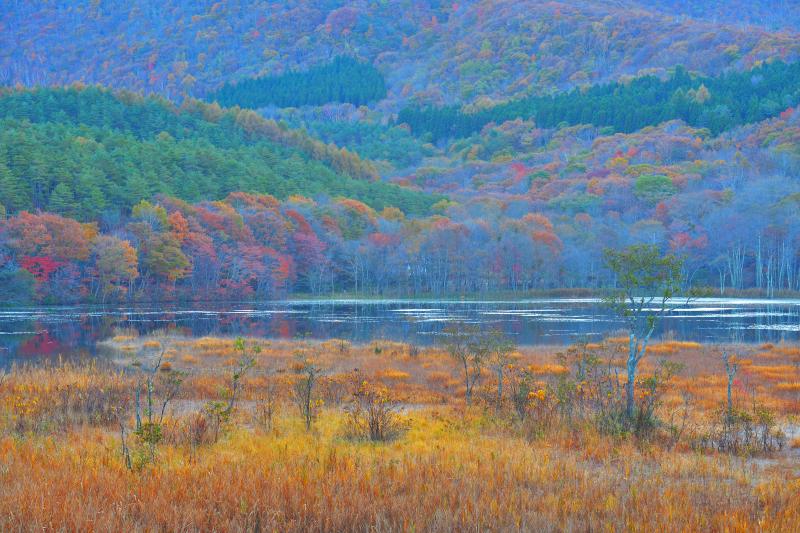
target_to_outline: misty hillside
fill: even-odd
[[[375,65],[386,75],[390,102],[413,100],[435,103],[471,102],[481,97],[498,99],[617,79],[622,76],[661,71],[677,64],[708,74],[751,67],[756,61],[777,57],[787,60],[797,58],[800,46],[791,32],[744,26],[697,3],[682,11],[699,13],[703,18],[692,19],[662,12],[682,2],[616,2],[581,0],[566,2],[513,1],[509,0],[444,2],[291,1],[287,2],[199,1],[178,0],[129,2],[108,0],[99,2],[15,2],[0,15],[1,34],[0,79],[9,84],[62,84],[78,81],[153,92],[172,97],[183,95],[203,96],[229,82],[317,66],[341,54],[354,55]],[[773,17],[795,12],[787,3],[769,10]],[[664,10],[648,8],[654,4]]]
[[[406,2],[327,1],[252,2],[110,1],[17,3],[1,14],[0,79],[7,87],[0,96],[0,205],[15,218],[25,211],[48,211],[84,222],[99,221],[103,229],[137,243],[134,208],[146,199],[188,219],[221,258],[235,249],[265,245],[256,228],[220,238],[194,210],[230,209],[206,203],[225,199],[246,221],[252,208],[230,200],[239,192],[271,194],[286,210],[303,214],[304,224],[283,213],[272,221],[301,239],[285,249],[270,239],[270,249],[292,259],[284,291],[355,290],[381,294],[470,292],[601,286],[609,281],[599,269],[604,247],[648,242],[684,255],[693,280],[705,286],[789,290],[800,288],[798,201],[800,197],[800,37],[795,10],[790,2],[718,3],[631,0]],[[190,298],[196,285],[189,274],[172,289]],[[188,263],[199,264],[199,251],[186,248]],[[342,208],[361,222],[339,220]]]

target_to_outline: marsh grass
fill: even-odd
[[[242,374],[224,432],[217,432],[202,407],[210,402],[229,402],[238,351],[235,339],[162,338],[158,340],[121,335],[110,343],[122,361],[128,352],[171,351],[169,372],[183,372],[181,388],[164,417],[154,459],[131,471],[126,467],[115,422],[121,417],[131,424],[133,391],[143,368],[88,362],[14,367],[0,379],[0,530],[208,530],[357,531],[370,530],[574,530],[667,530],[788,531],[800,527],[800,486],[797,481],[796,438],[783,451],[757,446],[759,422],[779,429],[798,413],[798,349],[792,345],[710,347],[673,341],[655,345],[642,367],[639,406],[653,426],[641,435],[625,426],[612,430],[597,421],[602,414],[612,419],[622,406],[617,362],[626,346],[611,340],[568,351],[555,347],[517,349],[510,357],[503,396],[498,404],[494,371],[482,371],[475,385],[473,406],[465,406],[463,385],[454,361],[444,351],[379,341],[364,346],[336,340],[323,343],[247,339],[254,366]],[[741,450],[697,445],[699,439],[719,424],[727,383],[719,354],[724,350],[737,352],[740,368],[733,394],[736,409],[750,413],[755,439]],[[320,369],[308,398],[314,402],[311,425],[296,400],[309,364]],[[682,371],[664,373],[666,363]]]

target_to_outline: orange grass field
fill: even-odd
[[[465,406],[463,379],[455,362],[442,351],[383,341],[358,346],[339,340],[321,342],[248,340],[246,345],[257,362],[246,374],[236,407],[217,439],[209,438],[202,417],[208,401],[223,400],[240,353],[234,339],[165,337],[142,339],[122,334],[107,343],[112,360],[15,367],[0,381],[0,530],[152,531],[800,531],[800,456],[792,445],[800,403],[800,347],[791,345],[705,346],[696,343],[666,342],[652,346],[641,373],[655,372],[659,359],[681,363],[683,368],[665,387],[658,414],[662,420],[684,412],[686,431],[679,440],[607,433],[581,418],[570,422],[547,415],[560,379],[573,371],[558,347],[520,348],[511,355],[506,394],[512,394],[516,368],[533,380],[532,413],[525,424],[515,419],[509,406],[495,403],[496,377],[485,368],[471,406]],[[735,353],[740,367],[733,393],[737,409],[755,402],[768,408],[789,443],[781,450],[759,453],[724,453],[693,444],[725,404],[727,382],[721,352]],[[159,378],[177,371],[185,372],[179,391],[166,410],[159,441],[151,459],[136,452],[136,437],[128,430],[126,443],[134,450],[134,465],[126,466],[119,426],[134,427],[134,392],[149,364],[163,352]],[[354,381],[381,391],[404,430],[386,443],[357,438],[347,430]],[[291,396],[304,362],[312,358],[322,371],[316,390],[315,421],[308,431]],[[602,344],[585,346],[613,369],[624,364],[626,339],[610,339]],[[165,394],[160,385],[153,390],[158,399]],[[269,406],[269,423],[264,422],[265,405]]]

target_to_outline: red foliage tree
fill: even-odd
[[[66,264],[65,262],[57,261],[50,257],[44,256],[23,256],[19,262],[21,267],[32,274],[37,283],[45,283],[49,281],[53,272]]]

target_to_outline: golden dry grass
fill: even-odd
[[[113,339],[120,365],[137,352],[146,364],[149,352],[171,351],[170,367],[188,374],[168,417],[166,436],[153,463],[128,471],[123,460],[112,404],[128,408],[121,417],[131,417],[130,398],[137,367],[68,364],[13,369],[0,384],[0,530],[317,531],[411,530],[574,531],[791,531],[800,529],[800,486],[795,452],[790,450],[755,461],[730,455],[604,435],[589,425],[554,425],[535,435],[521,432],[491,407],[495,376],[487,371],[479,386],[477,407],[465,408],[458,366],[438,349],[413,350],[403,344],[377,341],[363,346],[335,340],[326,343],[248,340],[258,363],[249,376],[233,424],[218,443],[189,445],[180,433],[206,400],[219,399],[237,354],[234,339]],[[681,405],[683,393],[692,396],[692,421],[704,420],[723,405],[727,385],[720,356],[723,350],[737,354],[741,368],[734,394],[737,403],[746,404],[754,393],[786,424],[800,411],[800,376],[795,361],[799,353],[794,346],[711,346],[671,342],[654,345],[642,373],[653,372],[660,357],[684,364],[685,372],[674,378],[663,402],[667,410]],[[345,415],[341,407],[354,368],[366,380],[386,386],[404,406],[402,417],[409,422],[409,430],[394,442],[375,444],[344,438]],[[298,376],[291,370],[300,355],[313,358],[328,372],[320,391],[325,405],[312,431],[307,433],[287,396]],[[555,347],[519,349],[512,366],[528,369],[540,384],[557,379],[570,370]],[[252,422],[256,404],[270,385],[279,397],[274,424],[268,431]],[[625,343],[614,342],[588,347],[615,364],[624,356]]]
[[[0,516],[1,529],[136,530],[209,530],[356,531],[365,529],[450,531],[466,529],[544,531],[578,530],[787,531],[799,523],[800,484],[779,474],[764,475],[735,458],[645,450],[589,433],[576,442],[568,435],[551,435],[547,441],[530,441],[480,430],[482,421],[444,410],[415,413],[413,430],[396,443],[378,446],[348,442],[338,437],[339,413],[325,413],[314,434],[307,434],[292,418],[280,420],[279,428],[269,436],[238,429],[212,447],[195,450],[165,445],[159,452],[158,463],[138,472],[124,469],[113,435],[87,428],[60,439],[0,440],[3,483]]]

